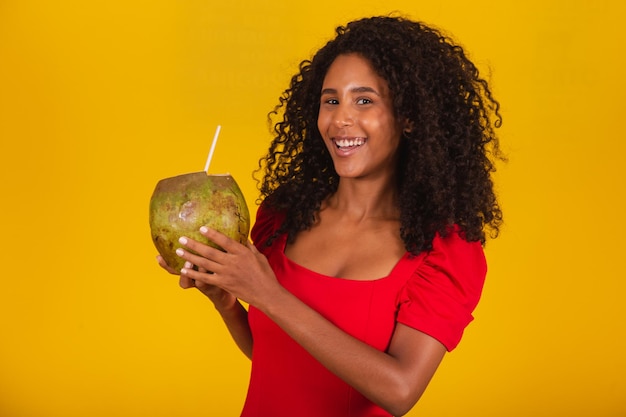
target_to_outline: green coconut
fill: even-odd
[[[164,179],[158,182],[150,200],[149,219],[152,239],[157,250],[170,267],[180,271],[185,261],[174,252],[181,246],[178,240],[182,235],[220,249],[220,247],[200,234],[199,229],[203,225],[214,229],[243,244],[247,243],[250,226],[249,210],[241,190],[231,175],[209,175],[205,172],[197,172]]]

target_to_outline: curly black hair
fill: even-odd
[[[259,184],[260,199],[274,209],[286,212],[285,221],[276,233],[287,233],[290,241],[294,240],[297,233],[312,226],[323,201],[336,191],[339,179],[317,126],[322,84],[328,68],[339,55],[356,53],[368,60],[379,75],[388,82],[396,118],[408,121],[412,129],[401,142],[396,176],[400,217],[400,235],[407,250],[414,254],[430,249],[436,232],[446,237],[453,225],[458,225],[465,240],[485,243],[486,235],[497,237],[502,221],[502,213],[495,194],[491,174],[495,169],[495,159],[505,159],[500,150],[495,130],[502,122],[499,107],[487,83],[461,47],[436,29],[403,17],[379,16],[354,21],[336,29],[336,37],[320,49],[312,59],[301,62],[299,70],[279,99],[279,103],[268,116],[274,136],[267,155],[259,161],[259,171],[264,175]],[[282,120],[272,122],[282,115]]]

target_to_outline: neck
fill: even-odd
[[[391,180],[383,182],[341,178],[339,182],[337,191],[326,200],[322,207],[331,209],[338,210],[348,219],[359,220],[363,220],[371,218],[390,219],[397,219],[399,216],[396,187]]]

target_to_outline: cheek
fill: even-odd
[[[329,124],[329,116],[327,112],[321,111],[318,114],[317,125],[318,129],[324,138],[326,136],[326,132],[328,128]]]
[[[387,118],[383,115],[376,114],[372,115],[367,115],[363,117],[358,118],[359,127],[360,126],[371,134],[378,132],[378,134],[383,134],[389,131],[389,124]]]

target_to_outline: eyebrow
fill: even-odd
[[[378,96],[380,96],[380,94],[374,89],[370,87],[364,86],[360,87],[356,87],[351,89],[350,92],[355,93],[372,93]],[[337,90],[333,88],[326,88],[321,91],[321,95],[332,94],[337,94]]]

